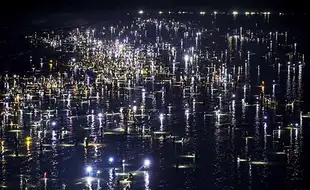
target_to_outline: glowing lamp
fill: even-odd
[[[91,166],[87,166],[86,169],[87,174],[88,173],[92,172],[92,167]]]
[[[110,156],[109,161],[111,164],[114,160],[114,158],[112,157],[111,158]]]
[[[163,121],[164,115],[162,113],[161,113],[159,117],[161,121],[162,119]]]
[[[144,167],[149,167],[151,165],[151,161],[149,159],[145,159],[144,162]]]

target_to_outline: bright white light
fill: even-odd
[[[125,163],[125,160],[122,160],[122,163]]]
[[[72,61],[75,62],[77,60],[74,58],[72,58]]]
[[[267,116],[264,116],[264,119],[267,119]]]
[[[159,11],[159,14],[163,14],[163,12],[161,11]]]
[[[87,174],[88,173],[92,172],[92,167],[90,166],[89,165],[86,169]]]
[[[201,10],[200,15],[205,15],[206,14],[203,10],[202,12]]]
[[[142,89],[142,92],[145,92],[145,89]]]
[[[136,112],[137,108],[137,106],[133,106],[133,111]]]
[[[235,98],[235,94],[233,94],[232,97]]]
[[[245,15],[249,15],[250,13],[249,12],[245,12]]]
[[[151,163],[152,162],[148,159],[145,159],[144,161],[144,165],[145,167],[149,167]]]
[[[237,11],[233,11],[233,15],[238,15],[238,12]]]
[[[99,169],[97,172],[97,174],[100,174],[101,173]]]
[[[161,121],[162,119],[163,121],[164,115],[162,113],[161,113],[159,117]]]
[[[214,15],[218,14],[217,13],[217,11],[214,11]]]
[[[137,13],[142,14],[145,12],[142,10],[141,10]]]
[[[52,122],[52,126],[56,126],[56,122],[54,122],[56,121]]]
[[[103,115],[104,114],[100,113],[99,112],[98,117],[102,118],[100,117],[103,117]]]
[[[185,111],[185,114],[188,118],[189,114],[189,110],[187,108]]]
[[[186,54],[184,57],[185,62],[188,62],[189,58],[188,54],[187,56]]]
[[[111,158],[110,156],[109,161],[111,164],[114,160],[114,158],[112,157]]]

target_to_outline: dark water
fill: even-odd
[[[25,51],[17,56],[2,56],[9,74],[1,77],[2,98],[1,107],[1,189],[119,189],[127,185],[129,173],[133,174],[131,189],[302,189],[305,178],[305,130],[309,120],[301,115],[305,114],[303,80],[306,61],[303,34],[295,27],[302,21],[302,16],[272,14],[250,15],[189,15],[166,14],[160,15],[142,15],[131,20],[113,22],[70,30],[59,30],[29,34],[26,40],[32,44],[25,44]],[[147,158],[151,163],[150,168],[142,168]],[[85,172],[88,166],[92,167],[91,173]],[[113,163],[109,162],[109,158],[114,158]],[[13,73],[19,73],[14,79]]]

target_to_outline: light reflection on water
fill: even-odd
[[[97,26],[66,31],[56,31],[31,40],[41,40],[52,46],[52,50],[58,52],[57,56],[46,59],[43,55],[32,55],[31,62],[42,57],[42,64],[36,66],[36,72],[27,77],[3,75],[1,81],[3,92],[1,106],[1,188],[68,189],[115,189],[129,185],[134,189],[204,189],[208,187],[215,189],[282,189],[275,184],[286,184],[290,187],[298,189],[302,183],[302,162],[303,128],[308,122],[301,123],[300,117],[302,94],[302,77],[304,62],[303,54],[299,53],[293,38],[280,28],[278,32],[268,28],[274,19],[268,15],[254,17],[235,14],[231,16],[217,14],[194,21],[163,18],[161,19],[144,17],[135,19],[130,23],[122,22],[109,26]],[[151,168],[143,170],[143,159],[150,157],[152,161]],[[85,166],[91,166],[95,171],[85,174]],[[231,21],[229,29],[220,22]],[[114,158],[114,162],[109,163],[110,156]],[[251,24],[251,19],[256,21],[256,25]]]

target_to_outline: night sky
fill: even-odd
[[[46,1],[31,0],[29,1],[2,1],[2,13],[0,14],[5,14],[9,12],[13,14],[25,13],[42,12],[74,11],[83,11],[100,10],[104,11],[109,10],[124,10],[142,8],[149,9],[170,8],[168,9],[176,8],[199,9],[203,8],[210,9],[218,9],[226,11],[235,8],[259,10],[267,10],[295,11],[293,12],[300,11],[307,12],[306,7],[304,2],[300,0],[291,1],[271,0],[230,0],[216,0],[211,1],[205,0],[177,0],[172,1],[166,0],[156,0],[152,1],[134,0],[108,0],[92,0],[82,1],[78,0],[62,1],[58,0],[50,1],[52,0]]]

